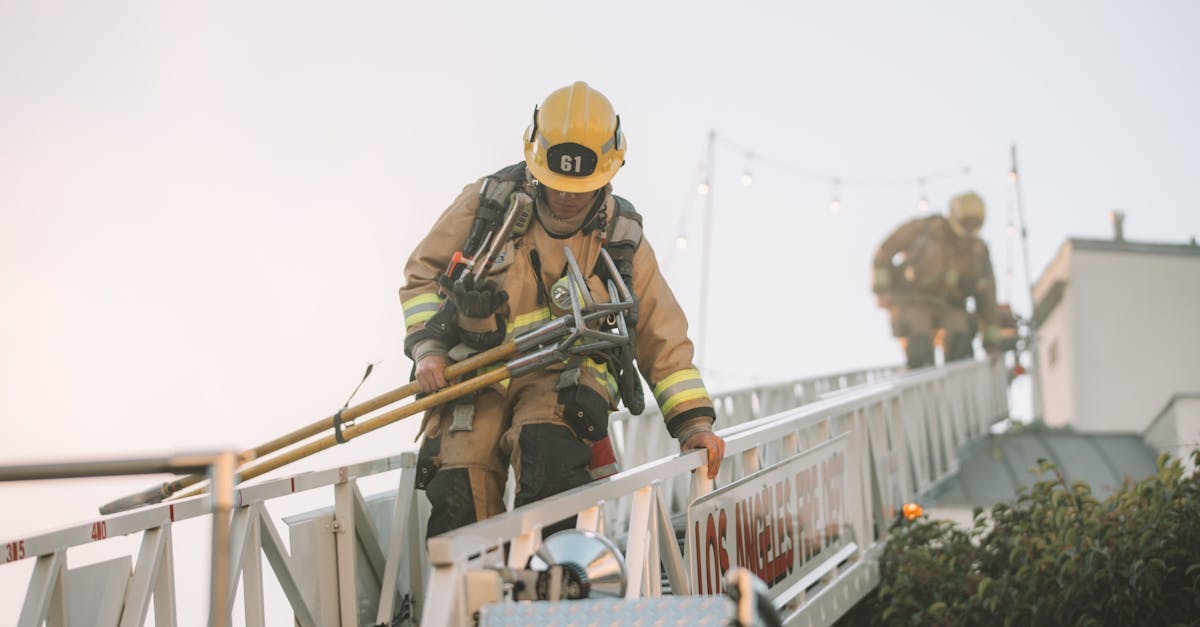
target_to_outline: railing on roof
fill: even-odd
[[[628,599],[662,594],[660,572],[664,572],[674,595],[693,591],[671,520],[686,513],[686,501],[844,434],[852,480],[847,485],[852,542],[810,572],[801,588],[775,597],[792,623],[829,624],[877,582],[877,560],[894,510],[903,502],[915,499],[956,470],[956,450],[987,432],[989,426],[1007,415],[1006,374],[998,362],[972,362],[890,378],[886,368],[741,390],[715,396],[728,458],[715,484],[690,473],[704,463],[702,452],[679,456],[656,416],[618,417],[613,422],[614,444],[627,470],[600,481],[430,540],[423,551],[424,499],[414,488],[415,454],[408,453],[343,467],[262,481],[237,489],[232,524],[228,599],[234,599],[240,581],[246,626],[267,625],[261,556],[265,555],[297,625],[413,624],[454,625],[470,623],[462,581],[470,571],[502,560],[499,547],[509,542],[509,564],[520,564],[538,547],[542,527],[575,514],[580,527],[606,532],[624,545],[630,572]],[[66,566],[67,549],[96,541],[84,531],[100,522],[113,535],[143,532],[143,544],[131,579],[126,555],[122,567],[88,568],[93,593],[102,581],[117,598],[83,600],[95,604],[128,603],[135,579],[152,572],[156,625],[174,625],[174,597],[171,527],[177,521],[211,515],[209,501],[200,495],[104,517],[94,522],[5,543],[27,547],[25,555],[6,550],[6,561],[60,554],[65,581],[73,574]],[[290,554],[267,508],[271,499],[333,485],[334,507],[289,519]],[[398,469],[397,489],[364,499],[356,480]],[[140,625],[144,620],[144,611],[120,613],[120,625]],[[61,595],[74,595],[79,590],[60,583]],[[146,538],[168,538],[147,548]]]

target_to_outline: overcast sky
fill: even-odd
[[[405,383],[408,373],[397,290],[407,254],[465,183],[522,158],[520,137],[536,104],[556,87],[584,79],[613,100],[628,138],[627,164],[613,183],[645,215],[647,235],[695,326],[700,310],[703,203],[695,188],[703,178],[708,131],[716,128],[712,261],[704,369],[711,389],[898,362],[901,356],[869,291],[870,255],[889,230],[917,214],[917,185],[853,186],[853,179],[906,179],[969,166],[970,174],[931,180],[925,188],[935,212],[956,192],[974,188],[989,205],[985,231],[1004,297],[1029,313],[1020,246],[1006,237],[1012,198],[1007,178],[1010,144],[1018,145],[1034,278],[1067,236],[1109,237],[1108,211],[1123,208],[1130,239],[1181,242],[1200,232],[1200,42],[1200,4],[1193,2],[709,2],[509,3],[397,2],[79,3],[8,0],[0,4],[0,455],[2,463],[82,457],[103,458],[257,444],[337,410],[369,361],[380,363],[359,399]],[[100,503],[153,483],[152,479],[1,486],[0,539],[90,517]],[[391,427],[297,466],[317,468],[389,454],[412,444],[412,426]],[[830,212],[831,186],[767,162],[843,178],[840,213]],[[26,584],[15,565],[0,570],[7,591]]]

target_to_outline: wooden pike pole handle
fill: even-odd
[[[301,441],[326,430],[335,428],[335,414],[245,452],[239,455],[239,463],[243,464]],[[450,380],[469,373],[479,368],[507,359],[516,353],[517,347],[515,341],[510,341],[472,356],[460,362],[449,365],[444,369],[444,378]],[[415,381],[345,409],[339,413],[343,422],[352,420],[415,394],[420,391]]]
[[[198,473],[167,482],[139,493],[121,498],[100,507],[100,514],[111,514],[148,504],[160,502],[206,479],[206,474]],[[253,448],[239,453],[238,460],[239,466],[275,452],[330,429],[335,429],[336,414],[322,419]],[[517,343],[511,340],[493,348],[446,367],[443,374],[448,379],[454,379],[480,368],[510,358],[517,353]],[[340,411],[340,418],[343,423],[347,422],[416,394],[420,389],[415,381]],[[451,386],[396,411],[410,411],[395,419],[408,416],[440,403],[421,404],[429,398],[442,397],[442,393],[458,388]],[[342,430],[345,440],[362,433],[364,424],[358,427],[347,425]],[[264,470],[254,475],[241,474],[242,480],[261,474]],[[467,385],[477,379],[472,379],[457,385]],[[388,413],[380,416],[372,421],[392,415]],[[419,404],[420,409],[411,409]]]
[[[449,401],[498,383],[512,376],[510,368],[506,366],[481,374],[466,381],[449,386],[404,406],[371,418],[360,424],[345,425],[342,429],[343,439],[347,441]],[[339,444],[335,435],[328,435],[271,458],[261,460],[239,471],[238,475],[239,481],[246,481],[308,456]],[[207,486],[198,486],[178,495],[178,499],[204,493]]]
[[[572,290],[574,316],[565,315],[531,332],[447,367],[444,371],[445,378],[453,379],[518,354],[519,346],[542,346],[556,340],[561,334],[570,333],[566,343],[574,342],[589,319],[598,320],[613,314],[604,310],[583,314]],[[340,430],[344,441],[457,397],[509,378],[517,362],[524,362],[518,367],[522,372],[540,359],[551,357],[559,349],[554,345],[513,361],[503,367],[446,388],[406,406],[381,415],[359,425],[348,425]],[[411,383],[376,397],[242,453],[238,457],[239,466],[329,429],[337,429],[339,421],[349,421],[418,392],[418,383]],[[161,501],[205,480],[204,474],[193,474],[102,505],[100,514],[109,514]],[[241,473],[241,480],[252,478],[340,442],[335,434],[261,463]],[[564,248],[578,282],[583,284],[583,279],[569,249]],[[617,270],[611,259],[602,251],[610,272],[617,277]],[[203,489],[195,488],[180,496],[200,493]],[[622,298],[632,301],[625,287]],[[576,325],[573,330],[569,325],[573,320]]]

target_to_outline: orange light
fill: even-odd
[[[902,514],[906,520],[915,520],[923,515],[923,508],[919,505],[915,503],[905,503],[902,507]]]

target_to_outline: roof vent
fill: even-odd
[[[1112,210],[1109,215],[1109,217],[1113,230],[1113,237],[1114,241],[1121,242],[1125,241],[1123,226],[1125,215],[1123,211],[1119,210]]]

